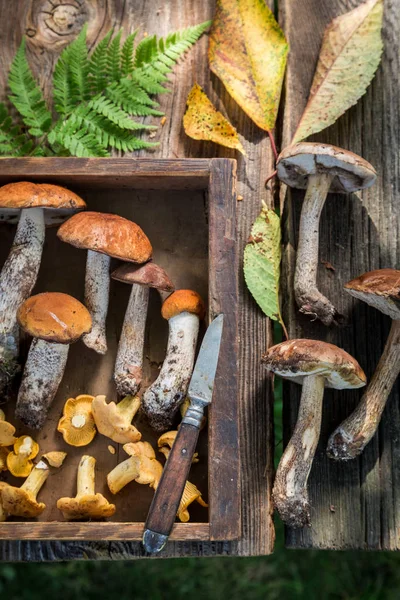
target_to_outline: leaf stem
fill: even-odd
[[[272,130],[268,130],[267,132],[270,140],[271,146],[275,158],[275,162],[278,158],[278,154],[275,141],[273,132]]]

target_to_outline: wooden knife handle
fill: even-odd
[[[151,504],[145,525],[143,543],[147,551],[153,553],[159,552],[164,546],[173,527],[179,505],[188,476],[198,439],[199,431],[198,427],[182,421]]]

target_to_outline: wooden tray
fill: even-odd
[[[209,411],[207,428],[201,433],[198,447],[200,462],[192,467],[189,479],[196,484],[209,504],[208,511],[196,504],[190,507],[191,522],[175,524],[171,540],[236,540],[240,534],[240,501],[237,387],[237,339],[238,263],[236,239],[236,162],[228,159],[192,160],[37,158],[0,159],[0,184],[23,180],[56,183],[70,188],[84,198],[90,210],[116,213],[135,221],[144,229],[153,244],[155,261],[165,268],[178,288],[194,288],[208,301],[208,318],[212,319],[221,312],[225,314],[225,324],[212,407]],[[151,488],[132,482],[113,498],[106,485],[105,475],[127,456],[121,446],[98,434],[88,447],[74,448],[65,444],[56,427],[66,399],[81,394],[106,394],[109,399],[117,399],[112,377],[119,335],[131,287],[113,280],[111,285],[107,332],[109,350],[105,356],[98,355],[79,342],[71,346],[65,375],[43,431],[32,434],[41,446],[38,458],[45,452],[61,449],[69,453],[61,469],[54,469],[38,497],[48,506],[38,519],[27,522],[12,520],[0,524],[0,539],[51,540],[141,540],[144,522],[153,494]],[[55,227],[47,230],[43,257],[35,293],[46,291],[62,291],[83,300],[84,273],[86,253],[58,240]],[[82,454],[91,454],[97,458],[96,489],[117,505],[116,515],[106,522],[65,522],[55,505],[58,497],[75,495],[77,467]],[[143,390],[156,376],[165,354],[168,325],[160,316],[161,301],[157,293],[151,292],[147,327]],[[0,241],[0,265],[5,261],[16,229],[4,224]],[[135,422],[146,440],[156,448],[157,437],[149,428],[144,418],[139,417]],[[4,407],[9,420],[16,425],[18,436],[29,431],[14,421],[14,405],[12,401]],[[4,479],[18,486],[24,481],[4,473]],[[30,341],[23,338],[21,345],[22,356],[26,356]],[[109,453],[108,445],[115,446],[116,455]]]

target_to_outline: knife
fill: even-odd
[[[190,469],[197,442],[205,406],[211,403],[223,328],[223,315],[219,314],[209,326],[204,336],[189,386],[188,395],[190,402],[188,410],[183,418],[151,504],[145,525],[143,540],[143,546],[148,553],[155,554],[159,552],[164,548],[174,524],[177,512]]]

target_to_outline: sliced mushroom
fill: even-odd
[[[49,475],[49,468],[43,461],[39,461],[32,470],[23,485],[19,488],[8,485],[2,486],[0,491],[1,499],[1,504],[5,515],[10,516],[14,516],[26,518],[33,518],[38,516],[47,508],[45,504],[37,501],[37,495],[46,481]]]
[[[132,423],[132,419],[140,408],[140,399],[136,396],[128,396],[116,405],[115,402],[106,403],[106,396],[100,394],[92,401],[92,412],[98,432],[118,443],[138,442],[141,438],[141,434]]]
[[[36,457],[39,451],[39,444],[28,435],[24,435],[17,439],[14,445],[13,452],[10,452],[7,457],[7,466],[11,474],[16,477],[28,477],[33,467],[32,459]]]
[[[40,265],[45,234],[45,226],[61,222],[73,213],[85,209],[87,205],[79,196],[60,186],[49,184],[37,184],[29,182],[17,182],[0,187],[0,219],[6,222],[18,222],[16,234],[8,257],[0,273],[0,320],[1,324],[0,341],[0,394],[6,393],[10,383],[19,368],[17,360],[19,349],[19,333],[17,321],[17,310],[21,303],[29,297],[36,281]]]
[[[175,415],[186,395],[193,368],[200,321],[204,316],[205,312],[204,304],[199,294],[190,290],[178,290],[166,299],[162,307],[162,316],[169,321],[169,333],[166,357],[158,377],[154,383],[144,393],[142,401],[142,407],[149,419],[151,426],[157,431],[162,432],[171,428]]]
[[[317,286],[319,231],[320,216],[328,193],[349,193],[364,189],[373,185],[376,179],[376,173],[372,165],[365,160],[351,152],[331,145],[307,142],[301,142],[283,150],[277,161],[277,172],[279,179],[289,186],[307,190],[303,203],[300,221],[294,283],[295,298],[301,312],[312,315],[314,319],[319,319],[326,325],[340,321],[341,317],[334,306],[319,290]]]
[[[40,429],[45,422],[49,408],[55,396],[63,376],[68,356],[69,344],[75,342],[85,333],[91,330],[91,318],[87,309],[77,299],[62,293],[52,292],[39,294],[26,300],[18,310],[18,321],[21,327],[34,338],[31,344],[18,395],[16,410],[16,417],[29,427],[35,429]]]
[[[98,520],[115,515],[116,508],[114,504],[109,503],[107,499],[100,493],[95,493],[95,469],[96,459],[87,455],[83,455],[78,468],[77,483],[77,494],[75,498],[62,497],[57,502],[57,507],[62,513],[65,519],[70,520],[94,519]]]
[[[101,354],[105,354],[107,350],[106,331],[106,318],[108,309],[110,277],[110,256],[125,261],[140,263],[144,263],[151,259],[152,247],[148,239],[140,227],[131,221],[117,215],[88,211],[75,215],[60,227],[57,235],[61,240],[79,248],[88,250],[87,258],[85,284],[85,303],[92,317],[93,325],[91,332],[83,337],[85,345]]]
[[[366,377],[358,362],[345,351],[333,345],[320,341],[301,339],[287,341],[270,348],[262,359],[268,370],[303,386],[297,422],[291,438],[280,460],[273,487],[273,500],[282,520],[290,527],[302,527],[310,524],[310,508],[307,489],[307,483],[320,435],[323,397],[325,387],[337,389],[354,389],[366,385]]]
[[[119,342],[114,374],[117,391],[120,396],[136,394],[141,387],[142,375],[145,328],[147,316],[149,295],[149,288],[154,288],[166,292],[172,292],[175,288],[164,270],[154,263],[150,262],[138,267],[128,263],[121,266],[112,273],[112,279],[133,285]]]
[[[373,376],[357,407],[336,429],[329,439],[327,451],[331,458],[339,460],[350,460],[360,455],[377,431],[386,403],[395,382],[400,372],[400,271],[392,269],[382,269],[367,273],[351,281],[345,285],[345,290],[355,297],[374,307],[392,319],[391,329],[383,353]]]
[[[94,438],[96,434],[96,430],[92,408],[92,404],[94,396],[84,394],[77,397],[68,399],[64,405],[63,414],[58,424],[57,429],[63,435],[64,441],[68,444],[77,447],[87,446]]]

